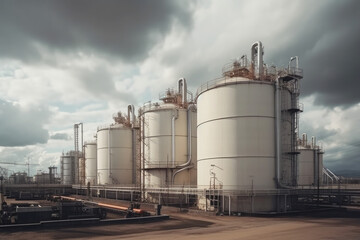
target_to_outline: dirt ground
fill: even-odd
[[[299,239],[303,240],[316,239],[360,239],[360,211],[351,211],[343,212],[315,213],[299,216],[277,217],[266,218],[262,217],[251,217],[219,216],[207,217],[176,213],[171,215],[171,219],[166,221],[141,224],[129,224],[88,227],[76,227],[57,229],[43,229],[35,231],[4,232],[0,232],[0,239],[86,239],[90,240],[105,239],[203,239],[209,240],[214,239],[218,240],[233,239],[290,239],[294,240]]]

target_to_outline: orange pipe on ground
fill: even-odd
[[[118,210],[126,211],[129,209],[126,207],[124,207],[110,204],[94,202],[90,202],[99,206],[110,208]],[[75,201],[83,201],[82,199],[78,199],[71,197],[63,196],[59,196],[61,199],[65,199]],[[144,210],[140,209],[133,209],[133,212],[139,214],[145,213],[144,212]],[[53,196],[56,197],[58,197],[57,196]]]

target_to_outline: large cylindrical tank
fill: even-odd
[[[127,185],[133,183],[133,168],[132,145],[132,129],[121,124],[116,124],[108,126],[99,128],[97,132],[97,168],[98,184],[114,184]]]
[[[61,170],[62,184],[74,184],[75,182],[75,156],[69,155],[62,155],[61,158]]]
[[[97,183],[97,145],[95,141],[91,142],[85,142],[84,148],[85,154],[85,184],[89,183],[92,185],[98,184]]]
[[[230,79],[226,78],[220,79],[215,83],[204,88],[198,93],[197,103],[198,113],[197,131],[198,141],[198,169],[197,180],[199,188],[220,188],[228,190],[254,189],[275,189],[275,111],[275,87],[274,82],[253,80],[242,77],[235,77]]]
[[[196,184],[196,147],[197,143],[196,122],[196,109],[190,107],[189,110],[172,103],[166,103],[162,104],[156,103],[142,108],[141,124],[143,129],[142,134],[143,141],[142,148],[144,168],[144,184],[146,188],[159,187],[164,187],[172,185],[190,186]],[[189,145],[191,145],[191,159],[188,158]],[[191,131],[191,140],[187,138]],[[188,128],[189,123],[191,130],[190,132]]]

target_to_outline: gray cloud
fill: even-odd
[[[43,45],[55,51],[70,52],[79,51],[94,52],[124,59],[128,62],[140,60],[147,56],[150,49],[164,38],[175,22],[186,28],[192,26],[192,16],[188,1],[168,1],[164,0],[146,1],[122,0],[123,1],[111,0],[102,1],[92,0],[63,1],[57,0],[41,0],[31,1],[5,0],[0,3],[0,50],[3,56],[24,60],[35,61],[40,59],[40,53],[35,49],[36,44]]]
[[[324,156],[326,167],[327,167],[336,172],[357,171],[358,171],[359,174],[360,169],[359,148],[351,145],[341,145],[341,146],[333,148],[332,148],[328,150],[325,149],[325,156]]]
[[[20,163],[26,163],[27,159],[31,154],[33,150],[29,147],[13,147],[9,148],[6,148],[1,151],[1,162]],[[12,165],[3,165],[1,166],[10,169],[16,166]]]
[[[57,140],[67,140],[71,139],[71,136],[67,135],[69,134],[63,133],[56,133],[52,135],[51,134],[50,139]]]
[[[79,81],[81,88],[91,93],[95,97],[107,100],[123,101],[128,103],[137,102],[133,94],[128,92],[121,92],[117,90],[115,85],[116,81],[116,76],[112,76],[106,68],[98,66],[92,69],[76,68],[73,69],[74,76],[76,76]]]
[[[49,137],[48,132],[44,127],[44,124],[48,121],[50,117],[50,113],[48,109],[40,107],[28,107],[25,109],[21,108],[17,105],[4,101],[0,99],[0,146],[22,146],[35,144],[40,143],[46,143]]]
[[[311,9],[311,2],[306,2],[307,7],[299,11],[299,16],[296,21],[292,23],[284,34],[284,37],[288,39],[276,52],[269,51],[270,58],[285,63],[291,56],[298,55],[300,58],[300,64],[304,71],[304,78],[302,82],[302,95],[307,96],[316,93],[316,104],[332,107],[335,106],[342,106],[347,107],[360,102],[360,94],[357,93],[360,88],[360,72],[356,70],[360,68],[360,61],[356,60],[360,53],[360,49],[359,45],[360,39],[360,1],[352,0],[346,1],[324,1],[316,8]],[[281,42],[282,36],[279,36]]]

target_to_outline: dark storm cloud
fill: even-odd
[[[290,38],[271,58],[285,63],[291,56],[298,55],[300,58],[300,64],[304,71],[304,78],[302,81],[302,97],[316,93],[316,103],[326,106],[342,106],[347,107],[356,103],[360,102],[360,95],[357,90],[360,89],[360,62],[357,57],[360,56],[360,1],[354,0],[346,1],[323,1],[321,7],[311,8],[311,1],[307,3],[299,13],[298,23],[292,23],[284,34],[283,38]],[[282,36],[279,36],[281,42]]]
[[[131,61],[135,61],[146,57],[149,50],[169,32],[174,22],[186,28],[192,25],[191,12],[188,1],[171,1],[163,0],[145,1],[123,0],[119,1],[115,0],[100,1],[96,0],[78,0],[74,1],[66,0],[37,0],[33,1],[1,0],[0,5],[0,50],[2,57],[7,57],[19,59],[36,61],[40,56],[35,47],[36,44],[44,45],[52,50],[69,51],[81,51],[103,53]]]
[[[52,135],[51,134],[50,139],[57,140],[68,140],[72,138],[67,134],[65,133],[56,133]]]
[[[18,106],[0,99],[0,146],[22,146],[35,144],[40,143],[46,143],[49,137],[48,132],[43,126],[48,120],[50,116],[50,112],[46,109],[36,107],[23,109]]]
[[[359,151],[358,147],[355,147],[351,145],[341,145],[341,146],[327,150],[325,149],[324,163],[326,167],[336,172],[340,171],[344,173],[344,172],[353,170],[354,171],[358,171],[358,175],[359,174],[360,168],[360,164]]]

